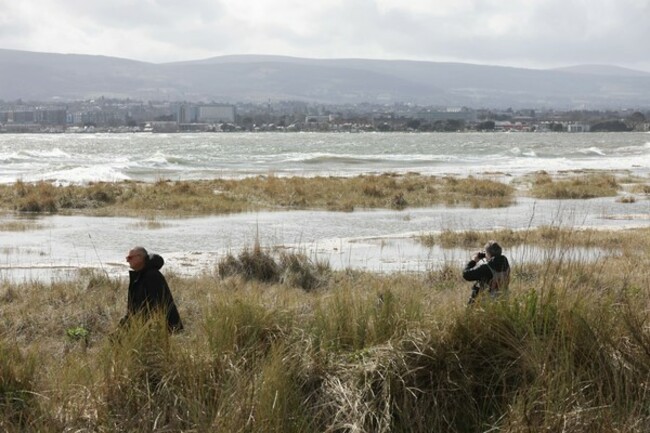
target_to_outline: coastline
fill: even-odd
[[[45,271],[52,267],[101,269],[103,265],[116,275],[123,272],[123,251],[137,243],[170,257],[169,268],[178,273],[192,275],[211,270],[220,256],[259,244],[266,249],[304,251],[315,259],[327,259],[338,268],[350,267],[378,272],[415,271],[464,260],[467,251],[426,250],[414,238],[439,231],[490,230],[497,228],[526,229],[544,225],[609,229],[647,226],[650,212],[650,137],[642,133],[616,134],[375,134],[200,134],[125,136],[40,136],[0,137],[0,168],[5,168],[0,187],[3,193],[0,205],[1,278],[12,268],[38,266]]]

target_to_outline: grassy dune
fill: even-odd
[[[608,172],[591,172],[579,174],[562,174],[555,178],[544,171],[516,179],[511,183],[520,187],[518,192],[512,185],[500,182],[489,177],[474,177],[426,176],[415,173],[403,174],[362,175],[354,177],[288,177],[260,176],[236,180],[222,179],[187,181],[171,181],[163,180],[153,183],[134,182],[98,183],[79,185],[57,186],[47,182],[28,183],[20,181],[9,185],[0,185],[0,210],[34,213],[50,213],[59,212],[101,215],[189,216],[283,209],[320,209],[334,211],[351,211],[362,208],[405,209],[438,205],[480,208],[506,207],[514,203],[516,193],[544,199],[580,199],[615,196],[621,191],[638,195],[648,195],[648,179]],[[633,195],[621,198],[631,202],[637,201]]]
[[[647,312],[650,305],[650,229],[567,235],[559,229],[546,228],[529,233],[526,241],[554,236],[554,245],[573,247],[588,238],[617,249],[618,254],[590,263],[550,258],[539,264],[514,264],[510,296],[498,303],[486,303],[467,310],[468,283],[461,280],[456,266],[421,274],[378,275],[351,271],[336,272],[300,256],[272,257],[259,247],[220,260],[213,273],[194,278],[167,275],[186,325],[186,332],[169,338],[158,324],[138,325],[115,334],[115,326],[126,306],[125,283],[91,272],[82,273],[77,280],[51,284],[3,282],[0,288],[0,431],[247,432],[462,432],[495,431],[647,432],[650,428],[649,392],[650,352]],[[488,238],[504,235],[503,245],[520,235],[500,232],[479,235],[475,241],[456,240],[471,249],[479,248]]]
[[[474,207],[500,207],[510,205],[514,199],[514,189],[506,184],[487,179],[439,177],[410,174],[404,175],[386,174],[376,176],[366,175],[354,177],[321,177],[309,178],[301,177],[283,178],[271,176],[264,176],[235,180],[220,179],[200,181],[161,181],[154,183],[122,182],[116,183],[96,183],[85,186],[56,186],[46,182],[32,183],[17,182],[11,185],[0,185],[0,209],[28,212],[83,212],[102,215],[128,214],[141,215],[141,213],[186,216],[205,214],[218,214],[259,210],[290,209],[322,209],[340,211],[351,211],[357,208],[384,208],[403,209],[409,207],[423,207],[437,204],[454,205],[470,205]]]

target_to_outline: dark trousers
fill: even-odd
[[[470,297],[468,301],[468,305],[469,305],[473,304],[480,293],[481,289],[480,285],[477,283],[472,287]]]

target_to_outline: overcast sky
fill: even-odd
[[[0,48],[35,51],[107,55],[157,63],[198,59],[231,54],[270,54],[317,58],[362,58],[449,61],[540,68],[547,68],[580,64],[609,64],[650,71],[650,0],[318,0],[0,0]]]

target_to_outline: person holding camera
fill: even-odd
[[[473,304],[481,293],[487,290],[491,298],[495,298],[507,291],[510,278],[510,266],[507,257],[503,255],[501,246],[495,241],[491,240],[485,244],[484,251],[477,252],[467,264],[463,271],[463,278],[467,281],[476,281],[472,287],[468,305]]]

